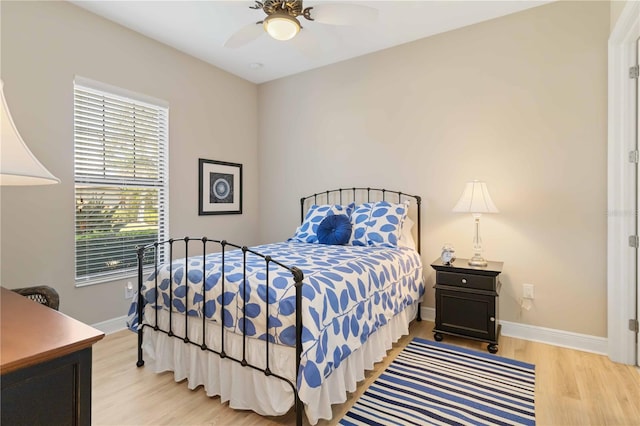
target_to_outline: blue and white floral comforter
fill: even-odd
[[[302,323],[303,351],[298,379],[298,389],[318,387],[340,363],[361,346],[371,334],[401,311],[421,298],[424,292],[423,272],[420,256],[414,249],[326,245],[291,242],[284,242],[254,247],[254,251],[270,256],[283,264],[300,268],[304,274]],[[295,292],[294,281],[290,272],[272,263],[269,269],[269,289],[267,293],[265,260],[247,252],[247,286],[243,285],[243,253],[239,249],[225,253],[225,289],[222,295],[220,253],[206,255],[203,277],[202,256],[173,261],[173,279],[170,283],[168,264],[158,269],[158,291],[156,295],[154,274],[148,277],[142,291],[145,303],[156,303],[160,307],[200,317],[205,316],[213,321],[222,321],[227,329],[241,334],[244,328],[248,336],[285,345],[295,346]],[[129,312],[131,329],[137,328],[136,305],[134,301]],[[269,305],[269,329],[266,331],[266,301]],[[242,314],[243,298],[246,302],[246,319]],[[207,302],[203,303],[202,288],[204,283]]]

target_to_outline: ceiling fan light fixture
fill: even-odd
[[[263,24],[266,32],[273,38],[277,40],[284,41],[289,40],[295,37],[301,28],[299,21],[295,18],[285,13],[275,13],[270,15],[265,19]]]

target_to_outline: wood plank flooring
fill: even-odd
[[[288,425],[296,423],[292,412],[282,417],[262,417],[250,412],[233,410],[216,398],[207,397],[202,387],[189,391],[186,381],[176,383],[171,372],[155,374],[146,368],[136,368],[136,335],[129,331],[123,331],[107,336],[93,347],[93,395],[92,425]],[[536,419],[538,425],[609,425],[640,426],[640,370],[634,367],[614,363],[604,356],[533,342],[501,336],[498,355],[535,364],[536,368]],[[433,322],[425,321],[411,324],[410,335],[403,337],[358,387],[357,391],[349,396],[346,403],[333,406],[333,420],[318,422],[320,426],[335,425],[366,388],[385,368],[402,348],[415,336],[432,340]],[[445,336],[444,342],[484,351],[487,344]]]

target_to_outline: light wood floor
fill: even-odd
[[[202,387],[190,391],[185,381],[176,384],[171,373],[154,374],[146,368],[136,368],[136,335],[129,331],[122,331],[108,336],[94,345],[93,360],[92,424],[97,425],[286,425],[296,423],[292,412],[282,417],[261,417],[251,412],[237,411],[220,402],[219,398],[207,398]],[[640,425],[640,371],[634,367],[614,363],[604,356],[501,336],[498,355],[536,364],[536,417],[538,425]],[[412,323],[410,334],[397,343],[384,361],[379,363],[344,404],[333,406],[333,420],[318,422],[323,426],[336,424],[363,391],[384,369],[401,349],[415,336],[432,339],[433,322]],[[486,344],[447,336],[445,342],[485,351]]]

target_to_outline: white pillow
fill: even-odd
[[[401,235],[398,241],[398,247],[407,247],[416,250],[416,245],[415,241],[413,237],[412,230],[414,223],[412,219],[407,216],[404,221],[402,227],[401,231]]]

